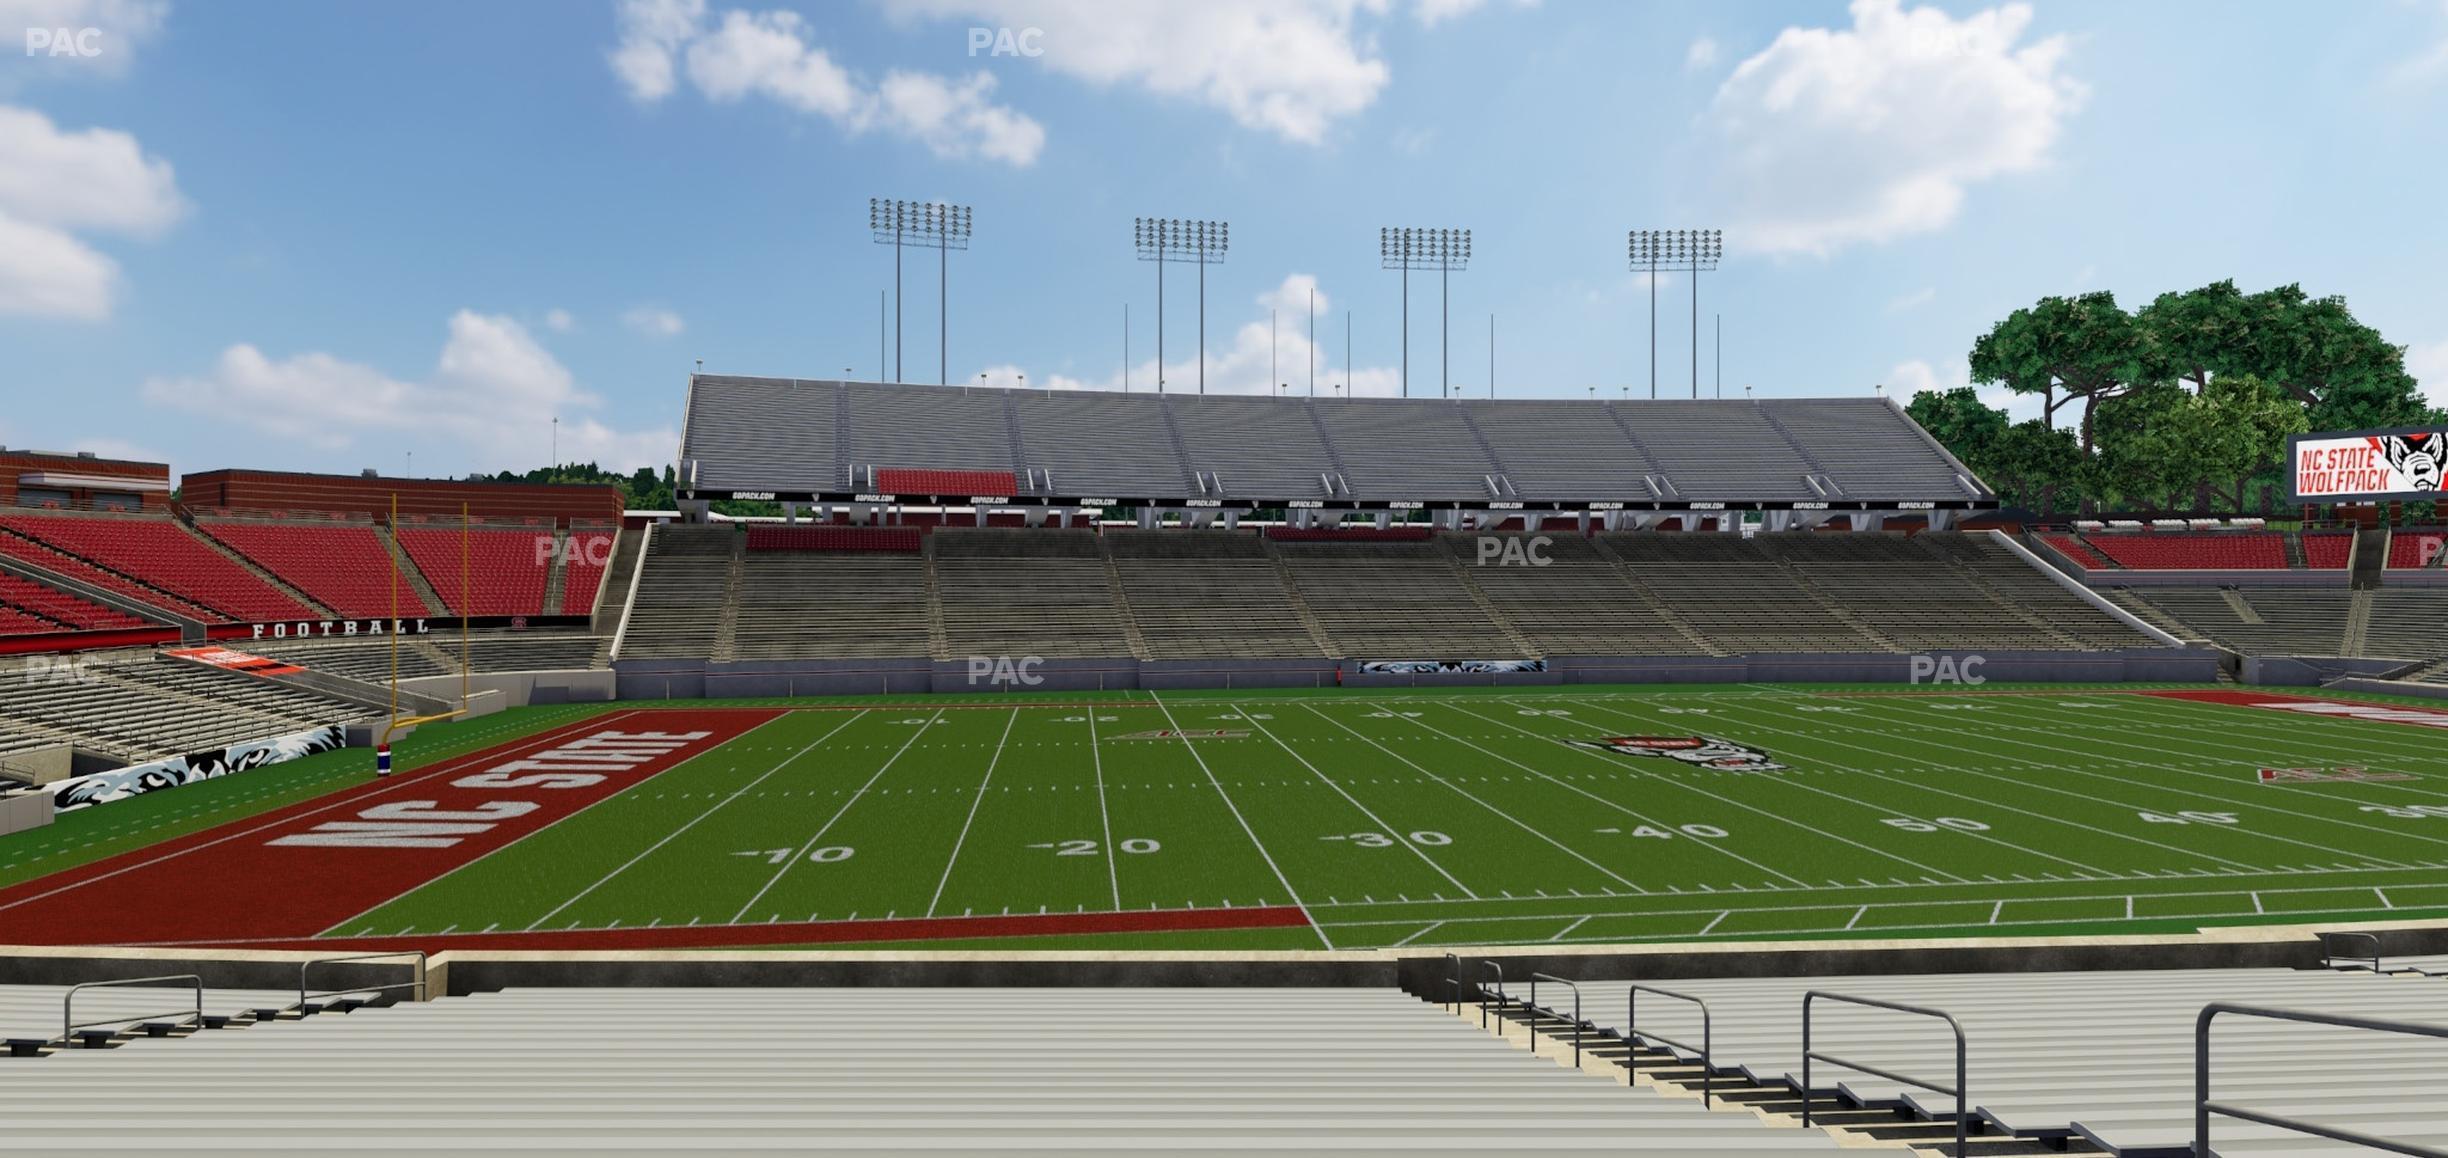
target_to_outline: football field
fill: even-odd
[[[1711,689],[1562,688],[1504,691],[898,699],[733,707],[717,702],[616,709],[524,742],[572,748],[591,731],[653,737],[655,763],[541,805],[396,802],[449,775],[493,786],[498,768],[565,768],[514,744],[336,796],[374,821],[436,824],[437,836],[332,817],[328,802],[288,819],[242,822],[191,852],[141,853],[96,888],[162,871],[313,880],[342,895],[282,922],[278,895],[231,907],[226,934],[111,932],[120,941],[345,942],[518,947],[904,945],[911,947],[1324,948],[2159,931],[2233,922],[2448,915],[2448,712],[2228,689],[1820,689],[1741,686]],[[40,905],[96,912],[74,873],[0,891],[0,923],[40,924]]]

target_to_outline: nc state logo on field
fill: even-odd
[[[1572,740],[1568,742],[1576,746],[1627,756],[1671,759],[1696,766],[1728,771],[1783,771],[1787,766],[1772,760],[1766,753],[1722,739],[1696,735],[1683,736],[1619,736],[1596,740]]]

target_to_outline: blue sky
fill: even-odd
[[[1728,257],[1701,279],[1702,390],[1710,388],[1712,316],[1723,312],[1725,392],[1819,396],[1957,383],[1973,336],[2041,295],[2108,288],[2128,302],[2221,278],[2340,294],[2410,355],[2434,397],[2447,402],[2448,3],[1644,3],[1585,0],[924,0],[892,5],[662,0],[394,5],[175,0],[0,0],[0,29],[90,29],[69,50],[0,51],[0,342],[10,368],[0,443],[166,458],[182,471],[231,466],[452,473],[543,464],[559,417],[561,455],[629,466],[670,460],[687,371],[876,377],[878,296],[893,266],[865,229],[871,195],[974,205],[975,245],[951,257],[951,379],[1118,387],[1127,302],[1134,390],[1154,384],[1155,271],[1130,252],[1134,215],[1229,219],[1233,248],[1207,279],[1210,388],[1308,387],[1307,294],[1319,294],[1318,388],[1397,389],[1400,282],[1376,260],[1379,226],[1471,227],[1475,257],[1451,282],[1451,377],[1472,394],[1487,391],[1491,313],[1502,396],[1648,393],[1648,288],[1623,262],[1626,228],[1722,227]],[[938,285],[932,252],[911,251],[905,273],[904,374],[935,381]],[[1689,276],[1658,286],[1660,383],[1690,389]],[[1195,381],[1195,280],[1176,266],[1165,296],[1170,388]],[[1439,387],[1437,281],[1412,279],[1412,392]],[[1037,55],[972,54],[971,29],[1008,30]]]

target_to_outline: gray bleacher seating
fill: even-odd
[[[1122,611],[1096,536],[1088,531],[982,530],[942,530],[930,537],[948,658],[973,656],[1116,657],[1132,655]]]
[[[886,988],[514,989],[240,1032],[203,1034],[147,1051],[71,1051],[11,1066],[0,1099],[12,1153],[344,1152],[374,1146],[399,1154],[488,1154],[530,1150],[702,1152],[1175,1153],[1229,1156],[1300,1154],[1705,1154],[1725,1158],[1836,1152],[1835,1139],[1569,1073],[1394,990],[1278,989]]]
[[[1588,537],[1576,534],[1494,535],[1500,545],[1484,560],[1476,536],[1444,536],[1445,542],[1473,581],[1542,656],[1681,655],[1708,654],[1706,647],[1669,618],[1669,613],[1637,588],[1619,566],[1601,554]],[[1501,545],[1507,540],[1522,541],[1517,549]]]
[[[492,629],[473,633],[463,642],[452,621],[436,621],[428,635],[402,635],[397,651],[398,675],[404,679],[454,674],[462,670],[464,649],[467,666],[478,673],[584,669],[605,666],[611,638],[570,631],[506,632]],[[367,682],[388,683],[393,671],[393,649],[387,636],[386,637],[316,638],[286,641],[238,642],[232,648]]]
[[[1303,601],[1319,621],[1335,654],[1358,660],[1464,660],[1525,658],[1522,649],[1473,597],[1453,558],[1439,543],[1425,542],[1342,542],[1277,544]]]
[[[730,583],[739,534],[732,524],[665,524],[654,528],[638,580],[635,602],[629,615],[620,653],[622,658],[713,658],[733,594]]]
[[[2315,970],[2202,969],[2186,970],[1675,979],[1649,983],[1708,1002],[1716,1067],[1762,1082],[1800,1084],[1801,998],[1812,989],[1934,1008],[1956,1016],[1966,1036],[1969,1104],[1999,1131],[2037,1139],[2080,1134],[2106,1149],[2166,1153],[2190,1144],[2193,1124],[2194,1022],[2204,1005],[2217,1001],[2448,1025],[2423,983]],[[2437,1135],[2448,1131],[2448,1057],[2434,1040],[2231,1018],[2216,1028],[2214,1087],[2220,1102],[2388,1135]],[[1951,1084],[1954,1037],[1936,1020],[1827,1003],[1813,1015],[1814,1048],[1902,1075]],[[1955,1099],[1822,1062],[1814,1066],[1812,1083],[1822,1098],[1841,1092],[1871,1106],[1901,1106],[1929,1116],[1953,1115]],[[2352,1154],[2309,1136],[2222,1118],[2213,1129],[2218,1153]],[[1683,1041],[1698,1041],[1696,1008],[1656,999],[1640,1003],[1641,1027]],[[1580,996],[1600,1026],[1621,1030],[1628,989],[1622,981],[1583,981]],[[2389,1074],[2387,1089],[2373,1089],[2373,1074]]]
[[[1284,577],[1262,538],[1245,531],[1112,531],[1105,536],[1131,614],[1144,641],[1148,659],[1316,657],[1324,651],[1292,612],[1292,598]]]
[[[772,551],[747,553],[743,558],[733,654],[740,659],[892,657],[918,657],[930,654],[925,559],[917,554]]]
[[[1658,476],[1666,498],[1694,500],[1953,500],[1990,497],[1965,485],[1959,468],[1886,399],[1656,400],[1482,400],[1284,397],[1094,392],[822,382],[701,375],[694,378],[681,458],[706,490],[841,492],[855,468],[959,469],[1051,473],[1054,485],[1034,493],[1166,498],[1220,497],[1277,500],[1330,499],[1324,480],[1341,472],[1356,498],[1492,499],[1486,478],[1501,472],[1523,499],[1639,501],[1662,496],[1647,481]]]
[[[2177,621],[2216,644],[2244,654],[2334,656],[2342,653],[2344,628],[2354,593],[2338,588],[2256,588],[2246,591],[2210,587],[2156,586],[2101,589],[2104,595],[2124,606],[2146,605]],[[2247,611],[2261,622],[2247,620]]]
[[[6,710],[18,738],[44,737],[134,764],[367,718],[379,712],[277,682],[137,650],[85,655],[74,679],[26,678],[11,670]],[[44,745],[19,742],[12,751]]]

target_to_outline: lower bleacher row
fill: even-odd
[[[1452,534],[1415,539],[1263,536],[1233,531],[937,530],[917,552],[766,549],[725,525],[656,527],[620,650],[620,657],[741,659],[920,657],[1029,654],[1051,657],[1469,659],[1576,655],[1729,655],[1786,652],[1893,653],[1941,647],[2086,651],[2151,646],[2151,638],[2091,605],[1985,534],[1890,535]]]

